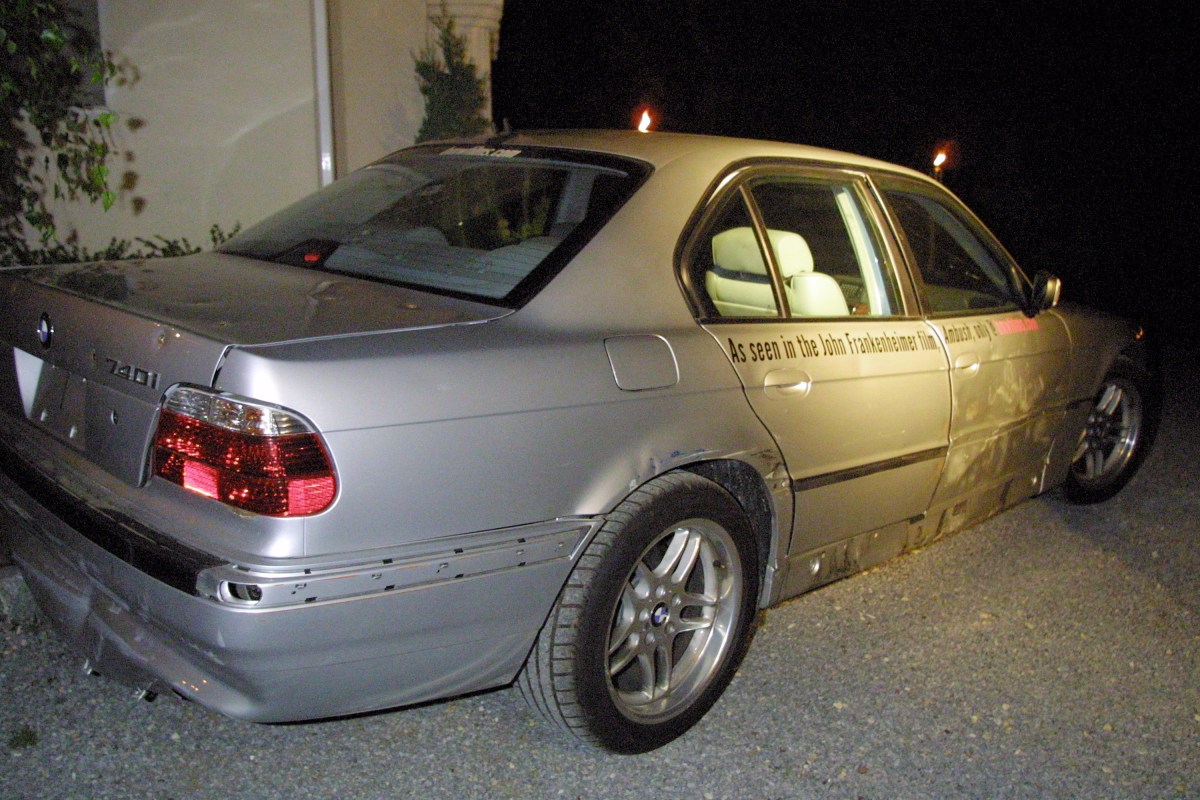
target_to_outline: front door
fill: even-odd
[[[1066,399],[1069,340],[1063,321],[1053,311],[1030,318],[1023,311],[1024,280],[1009,257],[981,225],[953,198],[922,183],[893,179],[880,181],[882,194],[906,242],[930,321],[949,352],[954,408],[947,464],[933,504],[950,510],[954,527],[961,527],[1032,495],[1039,488],[1044,464]]]

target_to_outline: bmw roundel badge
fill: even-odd
[[[38,339],[43,348],[49,348],[53,337],[54,329],[48,313],[42,313],[39,320],[37,331]]]

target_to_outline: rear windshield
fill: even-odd
[[[317,270],[353,275],[511,307],[521,305],[545,284],[619,208],[649,172],[640,162],[548,149],[442,145],[409,149],[355,172],[230,239],[219,251]]]

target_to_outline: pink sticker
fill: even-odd
[[[993,323],[998,335],[1005,335],[1026,332],[1035,331],[1039,329],[1038,321],[1034,318],[1019,317],[995,321]]]

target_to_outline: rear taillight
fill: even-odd
[[[317,514],[330,506],[337,490],[332,462],[322,440],[310,423],[293,413],[275,407],[192,387],[175,387],[165,397],[153,443],[153,474],[201,495],[210,497],[232,506],[265,515],[287,517]]]

